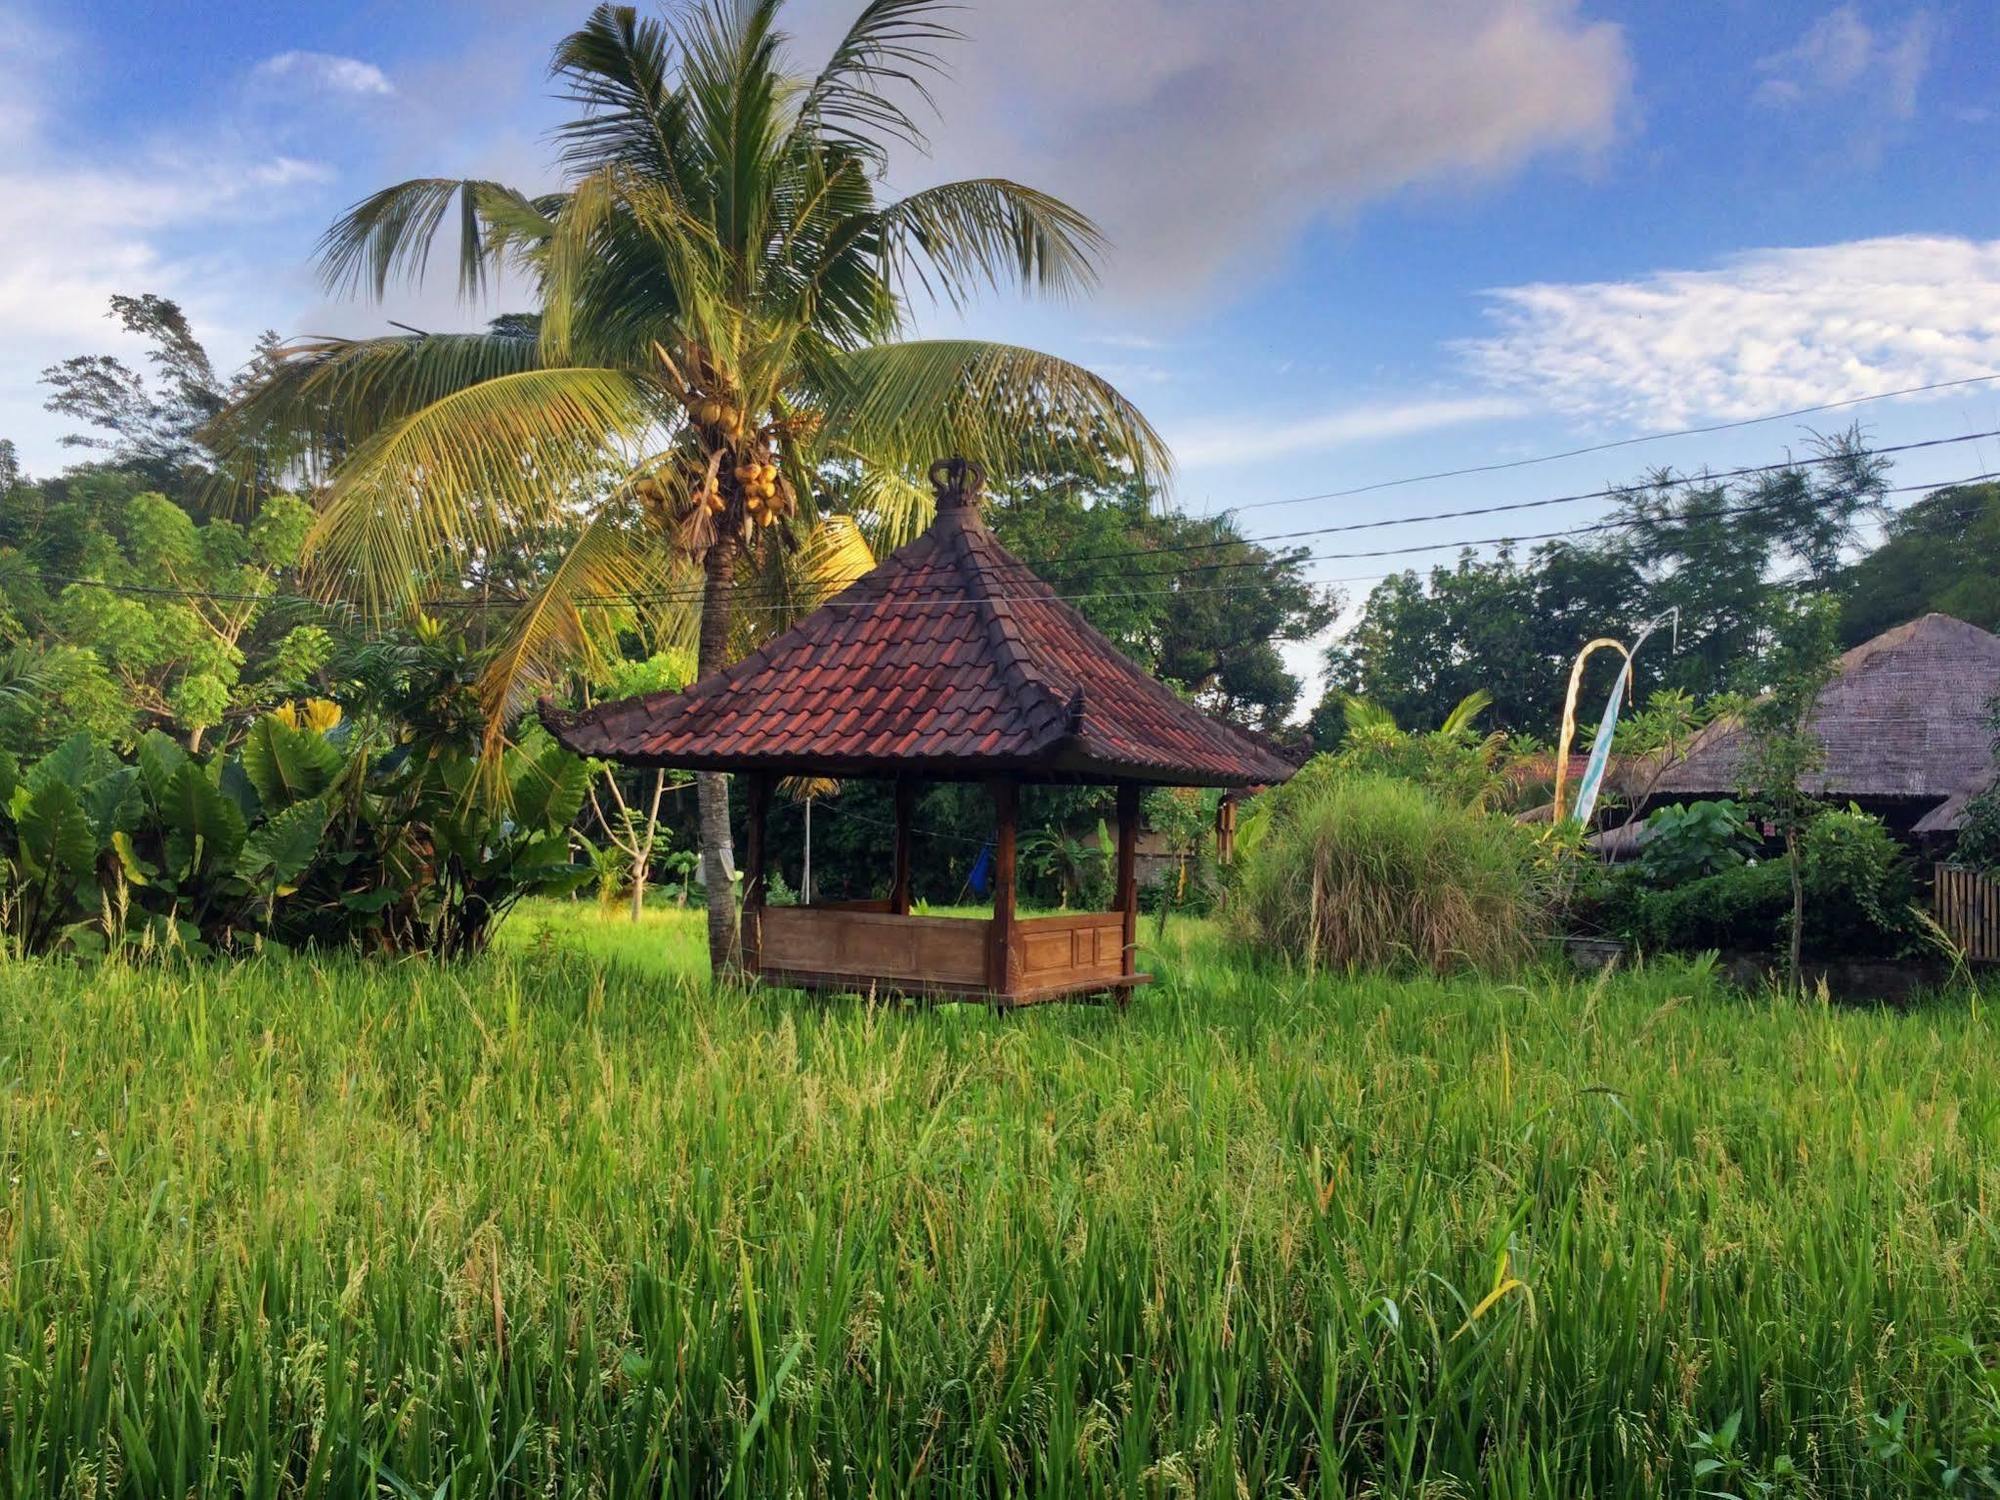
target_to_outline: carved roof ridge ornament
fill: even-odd
[[[961,455],[936,460],[927,471],[934,492],[936,508],[941,511],[964,508],[978,514],[982,502],[986,473],[982,465]]]

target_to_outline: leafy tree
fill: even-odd
[[[627,792],[628,773],[616,764],[594,762],[588,796],[593,815],[607,842],[624,859],[632,921],[641,920],[655,852],[660,842],[662,805],[668,790],[670,774],[677,785],[688,778],[661,768],[637,776],[635,790]],[[693,679],[693,660],[688,652],[667,650],[641,660],[619,662],[606,669],[600,684],[604,698],[621,698],[662,691],[678,691]]]
[[[526,276],[539,294],[534,324],[462,335],[307,341],[286,347],[259,388],[225,414],[220,430],[238,460],[345,455],[325,495],[312,543],[317,558],[380,614],[508,537],[583,518],[574,542],[526,600],[488,674],[487,702],[496,721],[622,627],[615,611],[578,607],[584,595],[663,589],[698,566],[701,600],[698,667],[706,675],[741,649],[731,606],[740,579],[783,567],[787,545],[809,534],[818,479],[832,466],[847,475],[878,539],[909,535],[929,498],[913,480],[938,455],[961,453],[1000,473],[1050,427],[1101,434],[1106,452],[1145,469],[1163,461],[1157,438],[1117,391],[1083,369],[1032,351],[969,340],[906,341],[906,293],[914,288],[956,302],[1003,281],[1060,293],[1090,279],[1099,242],[1089,221],[1052,197],[998,178],[948,183],[889,200],[880,192],[893,145],[922,145],[921,128],[894,95],[924,84],[949,33],[938,0],[869,0],[819,71],[801,80],[786,72],[779,0],[749,0],[641,20],[633,9],[604,4],[556,49],[553,68],[580,113],[560,130],[562,190],[534,197],[492,182],[425,177],[367,197],[327,232],[321,262],[331,284],[383,293],[392,279],[420,277],[446,219],[459,229],[460,287],[474,294],[504,265]],[[711,958],[725,964],[734,941],[725,781],[709,775],[699,791]]]
[[[1800,848],[1801,836],[1821,809],[1818,801],[1802,783],[1824,763],[1824,747],[1811,723],[1821,693],[1832,676],[1837,660],[1837,603],[1822,593],[1788,607],[1776,619],[1776,641],[1764,671],[1765,691],[1744,711],[1745,751],[1738,770],[1740,796],[1753,813],[1783,840],[1792,899],[1787,976],[1792,989],[1798,988],[1804,928],[1806,892]]]
[[[183,310],[171,299],[148,293],[136,296],[117,294],[110,299],[110,317],[149,344],[150,378],[111,355],[77,355],[44,369],[41,380],[52,390],[45,403],[47,410],[82,420],[93,431],[65,436],[64,445],[106,455],[106,465],[138,477],[147,489],[159,490],[196,507],[213,465],[201,434],[228,402],[233,388],[218,377],[209,354],[194,334]],[[267,333],[246,379],[253,378],[276,340]]]
[[[1770,651],[1776,626],[1794,595],[1835,590],[1864,525],[1884,512],[1887,463],[1869,453],[1859,429],[1812,440],[1810,457],[1790,467],[1735,484],[1661,470],[1617,494],[1612,529],[1599,542],[1544,544],[1521,563],[1507,547],[1487,561],[1465,552],[1455,566],[1395,575],[1376,586],[1357,625],[1327,652],[1329,693],[1313,717],[1316,740],[1339,733],[1342,695],[1357,692],[1410,722],[1436,722],[1466,693],[1484,689],[1495,697],[1495,723],[1507,731],[1543,733],[1558,719],[1574,654],[1595,635],[1626,635],[1640,621],[1679,607],[1678,649],[1642,654],[1636,675],[1642,697],[1666,687],[1705,697]],[[1608,690],[1615,664],[1609,657],[1591,666],[1587,689],[1593,698]]]
[[[1856,645],[1894,626],[1930,612],[1943,612],[1992,631],[2000,625],[2000,494],[2000,482],[1940,488],[1889,519],[1884,543],[1844,571],[1840,633],[1843,644]]]
[[[987,512],[997,535],[1124,652],[1209,712],[1271,732],[1287,722],[1302,685],[1286,667],[1279,645],[1308,640],[1333,622],[1339,596],[1304,576],[1310,553],[1304,549],[1272,549],[1244,539],[1232,519],[1191,517],[1162,507],[1150,486],[1135,478],[1103,484],[1083,473],[1039,472],[1002,485]]]
[[[1841,434],[1812,440],[1813,461],[1757,478],[1747,486],[1688,479],[1662,470],[1620,496],[1616,515],[1625,525],[1606,548],[1634,565],[1643,580],[1646,615],[1680,609],[1679,648],[1665,662],[1647,664],[1659,683],[1702,695],[1733,679],[1772,648],[1794,593],[1827,591],[1838,582],[1841,563],[1867,521],[1883,515],[1888,464],[1868,453],[1858,427]]]
[[[1493,723],[1503,731],[1548,734],[1558,724],[1574,653],[1591,637],[1625,630],[1646,607],[1639,572],[1627,559],[1598,549],[1552,544],[1536,548],[1523,563],[1509,547],[1485,561],[1466,551],[1454,565],[1435,567],[1425,579],[1412,570],[1386,578],[1372,590],[1359,622],[1327,651],[1328,692],[1311,721],[1315,744],[1332,745],[1340,735],[1345,697],[1356,694],[1385,709],[1399,722],[1438,725],[1471,693],[1490,696]],[[1615,665],[1594,663],[1590,682],[1607,692]]]
[[[125,503],[116,531],[94,526],[72,539],[76,582],[36,571],[32,555],[0,553],[0,627],[40,651],[44,692],[32,703],[0,703],[0,742],[30,754],[83,728],[112,743],[130,743],[144,727],[178,728],[193,749],[231,714],[246,714],[297,693],[310,683],[333,651],[332,635],[319,624],[297,624],[267,637],[258,634],[281,582],[296,561],[311,515],[293,496],[270,496],[247,527],[219,519],[200,524],[185,510],[159,493],[140,493]]]

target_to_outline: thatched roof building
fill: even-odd
[[[1824,747],[1824,766],[1803,784],[1816,796],[1857,803],[1899,829],[1912,830],[1943,813],[1948,821],[1925,831],[1944,832],[1955,826],[1942,805],[1991,776],[1994,760],[1989,706],[2000,693],[2000,637],[1952,617],[1933,613],[1889,630],[1844,654],[1816,709],[1812,725]],[[1652,790],[1655,801],[1735,796],[1746,742],[1740,724],[1719,720],[1696,737],[1685,759],[1664,771]]]

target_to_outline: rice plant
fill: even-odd
[[[1306,977],[1243,963],[1194,922],[1148,962],[1162,978],[1128,1009],[916,1010],[713,989],[698,980],[699,914],[666,912],[634,925],[551,904],[506,931],[504,949],[463,967],[268,958],[231,966],[0,964],[0,1481],[6,1494],[485,1495],[1635,1495],[1975,1491],[1993,1459],[2000,1308],[2000,1116],[1987,1011],[1960,998],[1903,1014],[1778,1005],[1731,996],[1700,966],[1659,967],[1602,981]]]

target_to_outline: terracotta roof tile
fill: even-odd
[[[552,731],[577,753],[646,765],[840,774],[974,776],[994,771],[1058,780],[1142,780],[1191,785],[1260,785],[1284,780],[1295,768],[1263,739],[1203,715],[1144,673],[996,541],[971,503],[941,504],[933,527],[795,627],[748,657],[678,693],[623,700],[570,716],[543,709]]]

